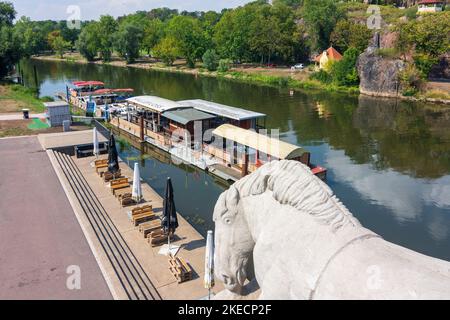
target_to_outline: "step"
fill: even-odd
[[[121,284],[129,299],[135,300],[152,299],[161,299],[155,287],[150,280],[112,221],[71,157],[66,154],[54,151],[54,155],[60,166],[83,211],[92,227]]]

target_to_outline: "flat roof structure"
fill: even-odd
[[[155,96],[137,96],[126,99],[128,102],[144,108],[150,109],[158,113],[162,113],[166,111],[171,110],[183,108],[184,107],[174,101]]]
[[[197,110],[193,108],[187,108],[185,109],[178,110],[172,111],[168,111],[163,113],[163,116],[178,123],[185,125],[190,122],[193,121],[199,121],[203,120],[212,119],[216,117],[216,116]]]
[[[254,131],[245,129],[228,124],[225,124],[220,126],[213,131],[213,135],[219,136],[236,142],[275,157],[279,159],[293,159],[301,156],[307,152],[306,150],[298,146],[260,134]]]
[[[54,107],[69,106],[69,105],[66,101],[58,100],[60,101],[48,102],[43,103],[45,107],[50,108]]]
[[[67,147],[80,145],[89,144],[93,143],[93,130],[84,130],[82,131],[61,132],[55,133],[43,134],[39,134],[38,138],[41,144],[45,149],[49,149]],[[108,139],[103,136],[99,131],[98,136],[99,143],[108,142]]]
[[[256,112],[239,108],[229,106],[209,101],[198,99],[193,100],[188,100],[178,101],[178,104],[184,107],[192,107],[198,110],[219,116],[239,121],[259,118],[266,117],[266,114]]]

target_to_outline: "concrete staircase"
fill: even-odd
[[[122,287],[129,299],[134,300],[160,300],[161,297],[132,252],[109,217],[107,213],[95,195],[71,157],[66,154],[56,151],[50,151],[54,156],[63,174],[69,185],[76,197],[78,202],[94,231],[96,236],[102,247],[118,278]]]

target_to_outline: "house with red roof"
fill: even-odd
[[[418,12],[419,14],[426,13],[432,13],[439,12],[443,11],[445,5],[445,1],[443,0],[420,0],[418,4]]]
[[[343,56],[335,49],[331,46],[331,47],[326,50],[325,50],[314,58],[314,62],[315,62],[319,69],[324,69],[329,61],[339,61],[343,59]]]

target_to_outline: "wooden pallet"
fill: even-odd
[[[169,256],[169,269],[175,278],[177,279],[178,283],[181,283],[187,281],[192,280],[192,277],[193,273],[191,267],[185,262],[183,258],[179,257],[175,257]]]

